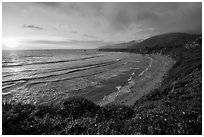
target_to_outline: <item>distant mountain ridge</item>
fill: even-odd
[[[133,45],[128,48],[134,49],[135,48],[153,47],[157,46],[164,47],[175,45],[182,45],[187,43],[193,40],[199,36],[199,35],[190,34],[184,33],[166,33],[168,34],[157,35],[149,38],[136,45]]]
[[[153,36],[142,41],[139,41],[135,40],[129,42],[116,44],[112,45],[108,45],[100,48],[100,50],[122,49],[141,49],[145,48],[160,47],[160,48],[163,47],[175,46],[184,45],[196,39],[196,38],[201,35],[198,35],[183,33],[168,33],[164,34]]]
[[[136,45],[142,41],[140,40],[133,40],[129,42],[115,44],[103,46],[104,47],[100,47],[100,49],[118,49],[129,48],[131,46]]]

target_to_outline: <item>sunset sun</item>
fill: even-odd
[[[19,43],[18,39],[14,38],[6,38],[3,40],[3,44],[7,47],[6,48],[10,49],[14,49],[18,47]]]

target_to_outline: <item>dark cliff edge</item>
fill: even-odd
[[[201,35],[195,35],[179,33],[171,33],[173,34],[168,34],[152,37],[140,43],[125,49],[99,49],[102,51],[126,52],[146,54],[154,54],[159,53],[172,57],[176,62],[166,75],[160,87],[152,91],[137,101],[132,107],[113,105],[109,105],[101,107],[88,100],[81,98],[71,98],[66,100],[61,108],[52,105],[46,106],[35,106],[27,104],[17,104],[13,103],[9,104],[3,103],[2,108],[2,130],[3,128],[2,134],[82,134],[130,134],[163,134],[168,135],[183,134],[193,135],[202,134],[202,39]],[[151,45],[152,42],[154,46]]]

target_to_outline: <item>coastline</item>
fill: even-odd
[[[148,55],[144,55],[149,59],[149,66],[140,73],[136,75],[134,71],[131,76],[128,80],[128,84],[121,86],[116,87],[118,91],[112,93],[104,97],[98,104],[98,105],[103,106],[110,104],[124,105],[131,106],[138,100],[143,96],[151,92],[151,90],[158,88],[164,78],[164,77],[168,71],[175,63],[175,61],[171,58],[165,55],[157,54],[152,54]]]

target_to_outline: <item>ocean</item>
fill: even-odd
[[[35,104],[61,104],[65,100],[70,97],[84,97],[96,103],[100,103],[106,96],[118,90],[118,86],[122,86],[126,84],[132,73],[139,71],[138,67],[139,59],[140,61],[139,55],[127,53],[101,52],[94,50],[9,50],[5,51],[5,49],[2,53],[2,100],[5,102],[11,102],[11,101],[24,103]]]

